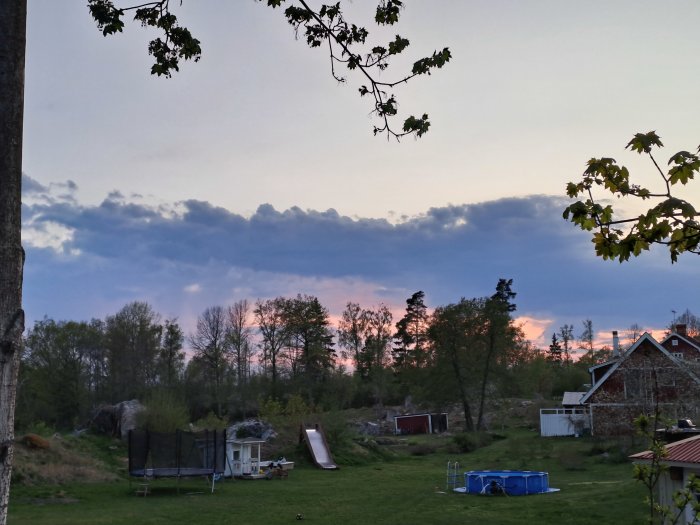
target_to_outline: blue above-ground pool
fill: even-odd
[[[465,473],[465,488],[460,491],[472,494],[497,495],[507,495],[512,496],[538,494],[558,491],[558,489],[550,489],[549,484],[548,473],[535,471],[487,470],[471,471]]]

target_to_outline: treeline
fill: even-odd
[[[440,409],[456,402],[463,408],[466,430],[486,426],[485,409],[492,398],[520,396],[552,396],[567,390],[579,390],[588,379],[586,369],[591,360],[581,363],[559,358],[551,349],[540,350],[527,341],[512,317],[516,308],[511,280],[500,279],[492,297],[466,299],[428,311],[422,290],[407,298],[405,314],[396,321],[386,305],[367,308],[349,301],[336,327],[331,325],[328,309],[314,296],[302,295],[254,301],[241,300],[227,307],[209,307],[199,316],[193,333],[185,334],[176,319],[163,319],[145,302],[129,303],[113,316],[89,321],[57,321],[45,318],[26,333],[19,380],[16,426],[23,429],[39,422],[61,430],[84,426],[96,406],[137,398],[148,405],[149,399],[169,399],[185,407],[192,422],[209,415],[229,419],[256,414],[262,402],[301,398],[308,406],[323,410],[402,403],[410,394],[414,402]]]

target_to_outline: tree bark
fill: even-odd
[[[484,419],[483,421],[486,392],[491,366],[492,357],[495,351],[496,337],[492,325],[489,329],[489,340],[488,347],[480,391],[480,396],[477,423],[477,430],[484,430]]]
[[[26,39],[26,0],[3,0],[0,4],[0,525],[6,525],[13,454],[15,400],[24,320],[24,313],[22,309],[22,280],[24,253],[21,244],[21,197],[24,79]]]
[[[456,342],[452,342],[450,346],[450,357],[458,388],[465,418],[464,427],[465,432],[470,432],[474,431],[474,426],[466,388],[467,381],[462,374],[458,356],[458,347]]]

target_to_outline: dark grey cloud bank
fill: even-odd
[[[383,219],[349,218],[329,209],[323,212],[293,208],[281,212],[264,203],[248,218],[200,201],[185,201],[171,208],[151,206],[113,191],[99,206],[80,205],[74,197],[77,188],[71,183],[44,186],[25,176],[25,204],[23,208],[27,249],[25,301],[29,317],[82,318],[106,315],[130,300],[149,300],[163,314],[192,320],[206,305],[285,294],[314,293],[336,310],[347,300],[381,300],[399,307],[409,293],[422,288],[432,306],[490,293],[499,277],[514,278],[520,315],[552,319],[555,327],[591,318],[599,330],[628,327],[633,321],[652,328],[668,323],[672,310],[695,309],[699,271],[697,259],[691,256],[672,266],[663,252],[622,265],[596,259],[587,236],[562,220],[563,199],[547,196],[502,199],[483,203],[435,208],[395,225]],[[31,236],[57,229],[65,233],[62,242],[42,243]]]

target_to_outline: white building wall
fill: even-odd
[[[564,408],[552,408],[550,409],[540,409],[540,435],[544,437],[565,436],[569,436],[580,435],[584,429],[590,429],[590,420],[588,414],[585,409],[581,408],[574,409]]]

